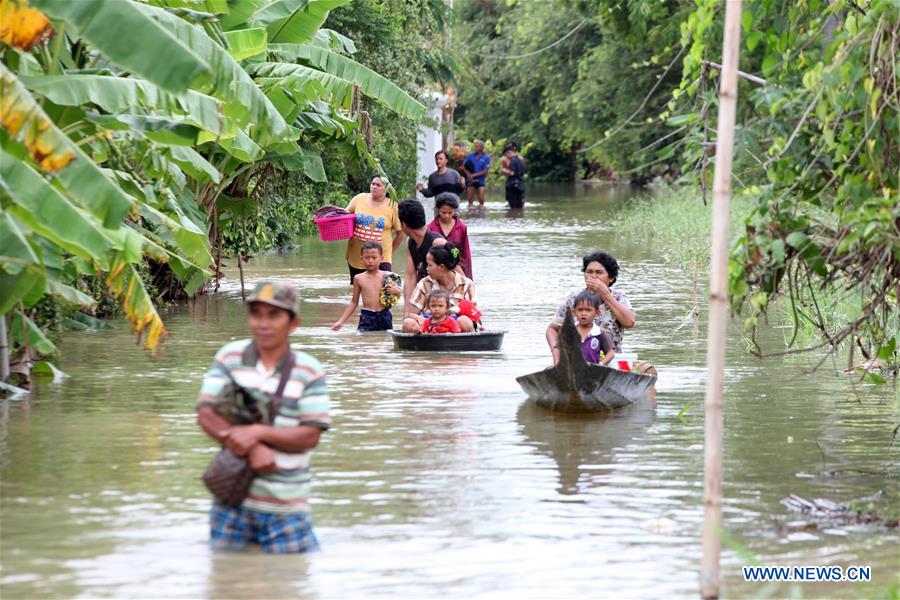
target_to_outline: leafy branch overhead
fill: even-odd
[[[367,143],[361,143],[368,116],[359,111],[358,94],[364,94],[402,117],[418,119],[426,108],[395,84],[349,57],[356,49],[351,39],[321,27],[331,11],[348,0],[149,0],[141,2],[130,0],[0,0],[0,99],[2,183],[0,187],[0,278],[4,291],[0,314],[15,313],[23,317],[46,294],[90,308],[96,301],[83,291],[85,277],[99,278],[116,299],[147,349],[156,348],[167,332],[140,274],[145,267],[167,269],[190,294],[204,286],[216,268],[221,240],[218,205],[231,206],[260,174],[275,169],[299,172],[318,182],[326,178],[319,149],[330,142],[357,154],[365,163],[378,164]]]

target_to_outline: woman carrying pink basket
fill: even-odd
[[[363,242],[372,241],[381,243],[383,259],[379,266],[379,270],[391,272],[392,268],[392,254],[400,245],[405,237],[400,228],[397,205],[386,196],[385,185],[381,175],[375,175],[370,182],[370,192],[357,194],[347,206],[347,211],[355,214],[353,236],[348,240],[346,258],[348,263],[351,285],[355,275],[365,271],[360,252]]]

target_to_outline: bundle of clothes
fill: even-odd
[[[353,214],[344,208],[333,205],[326,205],[314,211],[314,218],[319,219],[329,217],[341,216]]]

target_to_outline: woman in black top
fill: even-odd
[[[435,155],[435,162],[437,166],[437,170],[429,175],[427,188],[422,182],[417,184],[417,190],[422,193],[425,197],[432,197],[444,192],[451,192],[459,195],[466,188],[462,178],[456,170],[447,168],[448,156],[444,150],[439,150]]]
[[[525,190],[524,181],[524,161],[516,152],[516,145],[510,141],[504,148],[504,159],[501,173],[507,175],[506,186],[506,199],[510,207],[514,209],[522,208],[524,203]]]
[[[426,228],[425,209],[418,200],[409,199],[398,203],[398,217],[401,224],[401,231],[408,236],[407,255],[407,262],[404,285],[404,301],[408,303],[416,284],[427,275],[427,266],[426,257],[431,247],[444,245],[446,241],[442,236]]]

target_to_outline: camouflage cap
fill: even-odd
[[[287,310],[295,314],[299,314],[299,297],[297,288],[293,285],[285,282],[271,281],[259,281],[247,302],[251,303],[257,302],[264,303]]]

